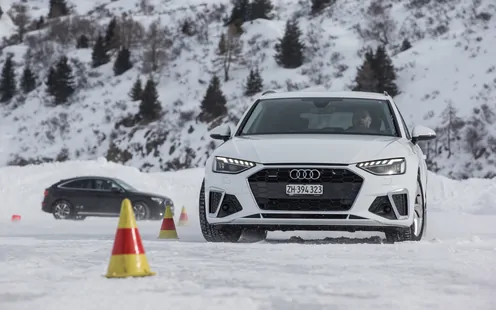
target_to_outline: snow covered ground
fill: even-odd
[[[198,226],[196,201],[202,176],[202,168],[170,173],[142,173],[135,169],[99,160],[89,162],[71,162],[33,166],[0,168],[0,192],[2,204],[0,208],[0,310],[14,310],[39,308],[46,310],[68,309],[72,310],[87,309],[200,309],[398,309],[496,309],[496,179],[455,181],[431,174],[429,181],[429,227],[425,239],[420,243],[380,244],[381,234],[348,234],[317,232],[270,233],[268,242],[253,244],[205,244]],[[118,220],[90,218],[80,222],[57,221],[40,210],[43,189],[59,179],[80,174],[96,174],[119,177],[139,188],[170,195],[178,209],[184,205],[189,215],[189,227],[177,227],[180,241],[157,240],[161,222],[138,222],[149,263],[157,275],[148,278],[115,280],[104,278]],[[22,214],[21,222],[10,223],[11,214]],[[306,242],[302,244],[291,236],[301,236]]]

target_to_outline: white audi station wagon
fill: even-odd
[[[266,239],[267,231],[316,230],[339,231],[375,231],[385,233],[387,242],[420,241],[426,229],[427,209],[427,169],[424,155],[417,142],[436,138],[435,132],[427,127],[417,126],[410,132],[397,106],[387,93],[349,92],[278,92],[268,91],[256,100],[244,114],[235,129],[224,124],[211,130],[210,137],[224,141],[207,160],[199,198],[199,217],[203,235],[208,242],[237,242],[243,235],[254,241]]]

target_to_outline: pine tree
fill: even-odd
[[[95,68],[107,63],[111,60],[104,46],[104,43],[103,38],[100,34],[97,38],[97,39],[93,48],[92,55],[92,67]]]
[[[75,92],[74,79],[73,72],[72,74],[72,69],[68,63],[68,60],[66,56],[62,56],[56,66],[56,70],[55,99],[55,104],[58,105],[67,102],[68,98]]]
[[[46,91],[49,96],[51,96],[55,97],[57,89],[57,74],[56,69],[52,66],[51,66],[48,72],[47,79],[45,83],[46,87]]]
[[[82,35],[77,39],[76,48],[81,49],[85,48],[89,48],[89,40],[87,36],[86,35]]]
[[[45,22],[44,18],[45,17],[41,16],[40,17],[36,23],[35,28],[37,29],[35,30],[39,30],[44,26]]]
[[[230,16],[226,24],[226,25],[233,24],[238,24],[240,25],[245,22],[250,20],[251,14],[250,9],[251,11],[251,7],[249,1],[250,0],[232,0],[233,6]]]
[[[273,4],[272,4],[271,0],[254,0],[251,5],[251,20],[260,19],[266,19],[270,20],[272,17],[271,18],[271,13],[274,8]]]
[[[227,110],[226,105],[227,101],[220,87],[220,80],[215,74],[211,79],[205,95],[202,101],[200,106],[201,110],[199,117],[201,121],[209,121],[218,117],[226,114]]]
[[[158,119],[160,117],[162,110],[161,104],[158,100],[159,97],[157,92],[156,85],[152,78],[149,78],[147,81],[141,97],[141,101],[139,107],[139,114],[144,120],[151,121]]]
[[[3,11],[1,7],[0,8],[0,20],[4,12]]]
[[[263,81],[260,74],[258,68],[255,70],[250,70],[250,72],[246,82],[244,95],[245,94],[247,96],[251,96],[262,91],[263,87]]]
[[[395,70],[391,60],[387,54],[385,49],[383,46],[379,46],[374,54],[370,48],[365,54],[364,64],[358,69],[356,78],[355,79],[355,86],[352,90],[359,91],[365,91],[383,93],[385,90],[390,96],[394,97],[399,93],[398,88],[395,82],[396,78]]]
[[[104,47],[106,51],[110,51],[111,49],[118,48],[120,44],[119,41],[119,35],[117,27],[117,21],[115,17],[114,16],[110,22],[107,27],[105,36],[104,41]]]
[[[131,62],[130,57],[130,53],[129,49],[125,48],[121,48],[118,54],[114,63],[113,69],[115,76],[121,75],[122,74],[133,67],[133,65]]]
[[[141,100],[143,92],[142,84],[140,79],[139,76],[133,85],[133,86],[129,94],[130,97],[132,101],[137,101]]]
[[[300,38],[302,34],[299,28],[296,20],[294,21],[287,21],[284,35],[275,46],[276,52],[275,59],[278,65],[282,66],[283,68],[287,68],[292,69],[300,67],[303,63],[304,58],[303,53],[305,47]]]
[[[0,79],[0,102],[6,102],[13,98],[17,91],[16,79],[15,72],[12,59],[12,55],[9,55],[5,61],[1,74]]]
[[[400,51],[405,51],[411,48],[412,46],[408,39],[405,38],[402,42],[402,44],[400,48]]]
[[[64,0],[50,0],[49,3],[49,9],[48,18],[54,18],[62,16],[65,16],[69,14],[69,10],[67,6],[67,2]]]
[[[374,58],[375,67],[374,69],[378,84],[377,87],[378,87],[377,91],[382,92],[386,91],[390,96],[394,97],[399,93],[398,88],[395,82],[396,78],[395,68],[394,67],[391,58],[388,56],[384,46],[378,46]]]
[[[28,93],[35,89],[36,87],[36,80],[34,75],[29,66],[30,65],[26,65],[23,71],[21,78],[20,84],[21,88],[24,93]]]
[[[376,75],[375,70],[374,70],[376,66],[374,62],[375,60],[373,51],[369,49],[365,54],[364,62],[361,66],[357,71],[357,75],[355,78],[355,86],[352,91],[378,92],[378,83]]]
[[[327,6],[334,3],[336,1],[334,0],[311,0],[311,14],[314,15],[318,14],[319,13]]]
[[[219,44],[218,42],[217,54],[220,55],[224,55],[227,51],[227,44],[226,37],[225,33],[222,33],[220,37]]]

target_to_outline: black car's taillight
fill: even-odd
[[[49,192],[48,188],[47,190],[46,188],[44,191],[44,197],[48,196]]]

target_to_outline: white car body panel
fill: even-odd
[[[426,200],[427,170],[423,152],[418,145],[412,142],[397,108],[391,97],[384,94],[357,92],[325,92],[321,93],[303,92],[269,93],[261,98],[328,97],[355,98],[364,98],[389,100],[399,125],[400,137],[364,135],[328,134],[307,134],[232,136],[215,150],[206,162],[205,171],[205,202],[208,223],[222,225],[276,225],[291,226],[290,230],[308,229],[309,226],[332,226],[334,230],[353,231],[368,227],[372,230],[390,226],[399,227],[410,227],[413,221],[412,216],[418,177]],[[350,209],[346,211],[310,211],[262,210],[258,205],[248,181],[248,177],[266,168],[307,168],[346,169],[363,178],[363,183]],[[392,202],[392,194],[407,194],[408,215],[400,216],[392,204],[398,219],[388,219],[370,212],[369,208],[377,196],[388,196]],[[403,157],[406,161],[406,170],[404,174],[396,175],[375,175],[356,166],[358,162]],[[218,217],[222,203],[217,206],[215,213],[208,212],[210,204],[209,191],[216,191],[235,196],[242,207],[242,211],[223,217]],[[214,158],[219,156],[253,162],[255,166],[237,174],[219,173],[213,171]],[[318,214],[320,218],[289,218],[288,214],[311,215]],[[431,129],[419,127],[419,134],[436,136]],[[233,132],[237,131],[242,122],[241,120]],[[242,120],[249,114],[247,110],[243,115]],[[260,214],[268,215],[263,218]]]

